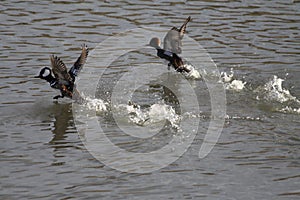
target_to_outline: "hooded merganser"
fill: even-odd
[[[87,46],[84,43],[82,46],[82,50],[81,54],[76,61],[69,71],[67,71],[67,68],[63,62],[59,57],[52,55],[50,57],[51,62],[52,70],[48,67],[46,67],[42,68],[38,76],[35,76],[35,78],[40,78],[45,80],[49,83],[52,88],[60,90],[61,94],[54,97],[52,98],[55,99],[62,98],[66,96],[66,97],[75,99],[77,101],[81,101],[83,100],[78,91],[75,87],[75,79],[85,63],[88,55],[89,50]],[[53,78],[52,71],[54,75],[54,77]]]
[[[190,70],[184,67],[184,64],[182,59],[177,54],[167,50],[162,49],[160,46],[160,39],[155,37],[150,40],[149,45],[155,48],[156,48],[157,52],[157,56],[166,60],[169,61],[168,66],[173,66],[174,69],[179,72],[185,72],[189,73],[190,71]]]
[[[182,51],[182,40],[184,35],[186,31],[186,27],[188,22],[191,21],[191,17],[189,16],[185,21],[182,26],[178,29],[179,28],[174,27],[170,30],[168,32],[164,38],[164,49],[175,53],[179,55]]]

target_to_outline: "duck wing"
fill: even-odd
[[[187,24],[191,19],[190,15],[185,21],[181,27],[179,29],[175,27],[171,28],[168,32],[164,38],[164,49],[170,51],[175,52],[173,53],[179,54],[181,53],[182,43],[181,39],[182,40],[184,35],[186,31],[186,28]]]
[[[180,53],[182,52],[178,52],[178,48],[182,47],[181,46],[181,41],[179,33],[174,26],[172,29],[168,31],[168,32],[164,38],[163,49],[169,51],[171,51],[175,53]]]
[[[55,77],[58,81],[58,83],[64,85],[73,87],[74,83],[72,79],[72,78],[68,72],[66,67],[62,60],[58,57],[53,55],[51,57],[50,55],[51,64],[53,73]]]
[[[88,45],[83,44],[82,46],[82,50],[81,54],[76,61],[69,71],[69,73],[71,76],[73,80],[74,81],[75,81],[75,77],[79,75],[78,74],[81,70],[85,63],[86,62],[89,51],[88,47],[86,46]]]
[[[181,27],[179,27],[181,28],[176,30],[179,32],[179,36],[181,40],[186,32],[186,28],[187,24],[191,19],[190,15],[185,21]]]

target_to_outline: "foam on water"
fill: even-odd
[[[253,91],[257,93],[256,100],[266,100],[266,101],[275,103],[273,106],[273,110],[277,111],[278,112],[294,114],[300,114],[300,110],[299,105],[300,107],[300,102],[296,97],[292,95],[288,89],[282,87],[284,86],[282,85],[285,80],[277,77],[275,74],[274,77],[262,86],[259,87]]]
[[[227,74],[227,72],[221,72],[221,80],[224,84],[226,89],[229,90],[240,91],[244,89],[245,88],[246,82],[244,82],[240,80],[234,79],[234,72],[232,68],[231,67],[230,73]]]
[[[180,116],[176,114],[174,109],[170,106],[163,103],[158,103],[154,104],[147,108],[143,109],[138,105],[136,104],[130,103],[127,105],[122,104],[115,106],[117,112],[125,117],[127,116],[129,120],[129,122],[142,126],[146,126],[152,124],[158,123],[166,120],[170,123],[173,128],[175,128],[179,129]]]
[[[179,115],[177,115],[174,109],[170,106],[163,103],[161,104],[152,104],[148,112],[149,116],[150,122],[153,123],[160,121],[167,120],[171,123],[172,127],[179,129],[178,123],[180,120],[181,119]]]
[[[195,67],[189,64],[185,64],[184,67],[185,68],[191,71],[189,73],[185,73],[186,77],[193,79],[200,79],[201,77],[200,73],[198,73],[200,72],[196,70]]]
[[[230,83],[225,85],[225,88],[229,90],[231,90],[240,91],[244,89],[246,82],[244,82],[240,80],[234,80]]]
[[[290,101],[298,103],[300,103],[300,101],[295,97],[291,95],[289,90],[283,88],[282,85],[284,79],[279,78],[275,75],[274,74],[273,78],[262,87],[264,98],[265,99],[269,101],[276,101],[282,103]],[[259,99],[259,96],[257,96],[257,99]]]
[[[101,99],[93,99],[89,97],[85,97],[85,101],[83,105],[87,107],[90,110],[96,110],[96,112],[103,112],[107,111],[107,109],[108,103],[105,102]]]
[[[232,67],[230,73],[231,74],[227,74],[227,72],[221,72],[221,80],[225,83],[230,83],[233,79],[234,73]]]
[[[263,119],[263,117],[259,117],[247,116],[243,116],[233,115],[235,116],[226,115],[225,119],[230,120],[240,120],[255,121],[262,121]]]
[[[283,113],[297,114],[300,114],[300,108],[293,108],[289,106],[286,106],[286,107],[276,110]]]
[[[133,123],[140,126],[148,126],[153,125],[157,123],[163,123],[163,121],[168,121],[173,128],[180,130],[180,121],[187,116],[187,114],[177,115],[175,111],[171,106],[166,104],[162,102],[150,105],[146,108],[141,108],[141,106],[130,102],[129,104],[122,104],[115,106],[119,115],[130,123]],[[294,114],[300,114],[300,102],[297,98],[292,95],[288,89],[283,88],[282,83],[283,85],[284,80],[274,75],[272,79],[267,82],[263,85],[257,88],[254,92],[258,94],[256,98],[258,100],[263,99],[268,101],[281,103],[278,105],[274,105],[277,107],[272,109],[278,112]],[[234,78],[234,73],[232,69],[231,69],[230,73],[222,72],[221,75],[221,81],[225,84],[225,88],[228,90],[240,91],[244,89],[246,82],[241,81]],[[84,106],[91,110],[96,110],[96,112],[107,112],[109,109],[109,104],[105,102],[101,99],[93,99],[85,96],[85,101]],[[201,77],[197,70],[193,70],[189,73],[197,76],[195,77]],[[257,118],[245,117],[241,117],[240,119],[249,120],[260,120]],[[209,116],[204,116],[200,114],[190,115],[195,116],[201,118],[209,118]],[[232,116],[227,119],[235,119],[240,118],[236,116]]]
[[[135,124],[140,125],[144,125],[144,124],[148,119],[148,117],[146,113],[141,110],[140,105],[134,104],[135,103],[131,103],[128,105],[119,105],[125,107],[127,111],[127,114],[129,118],[129,120]]]

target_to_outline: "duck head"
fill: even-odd
[[[151,39],[149,43],[149,46],[153,47],[157,49],[158,49],[162,48],[160,47],[160,43],[161,43],[159,38],[155,37]]]
[[[49,67],[46,67],[42,68],[38,76],[35,76],[35,78],[39,78],[47,80],[47,78],[51,76],[52,78],[51,69]]]

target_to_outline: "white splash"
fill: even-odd
[[[172,126],[173,127],[179,129],[180,116],[176,114],[175,110],[170,106],[163,103],[159,103],[151,105],[149,108],[142,109],[139,105],[130,102],[128,105],[121,104],[114,107],[117,109],[118,115],[120,115],[124,117],[128,117],[129,121],[133,123],[141,126],[145,126],[157,123],[159,123],[166,120],[169,121]]]
[[[227,72],[221,72],[221,79],[224,83],[228,83],[232,81],[233,79],[234,73],[232,67],[230,73],[231,74],[227,74]]]
[[[277,101],[281,103],[289,101],[293,101],[299,103],[300,103],[300,101],[295,97],[291,95],[289,90],[283,88],[282,85],[284,79],[279,78],[275,75],[274,75],[272,80],[271,80],[265,84],[263,88],[265,92],[265,98],[266,100]]]
[[[240,80],[234,80],[230,83],[225,85],[225,88],[231,90],[239,91],[244,89],[246,82],[244,82]]]
[[[189,64],[185,64],[184,67],[185,68],[191,71],[188,73],[186,73],[186,76],[189,78],[196,79],[200,79],[201,77],[200,73],[198,73],[200,72],[196,70],[195,67]]]
[[[108,103],[105,102],[101,99],[91,99],[90,97],[86,97],[85,99],[85,103],[84,104],[88,109],[92,110],[96,110],[96,112],[103,112],[107,111],[107,109]]]
[[[134,123],[139,125],[143,125],[148,119],[148,116],[141,110],[140,105],[135,104],[130,102],[129,105],[120,105],[122,108],[122,106],[126,108],[128,117],[129,117],[129,120]]]
[[[280,112],[287,113],[296,114],[300,114],[300,108],[293,108],[289,106],[287,106],[285,107],[277,110]]]
[[[240,91],[244,89],[247,82],[242,82],[244,81],[234,79],[234,72],[232,68],[231,67],[230,73],[227,74],[227,72],[221,72],[221,80],[224,84],[226,89],[229,90]]]
[[[177,125],[180,120],[180,116],[176,114],[175,110],[170,106],[165,104],[153,104],[150,108],[148,113],[151,124],[152,123],[161,122],[159,121],[167,120],[171,123],[172,127],[177,128],[179,128],[179,126]]]
[[[262,117],[258,117],[246,116],[240,116],[236,115],[232,116],[226,115],[225,119],[228,120],[240,120],[255,121],[262,121],[263,119]]]

